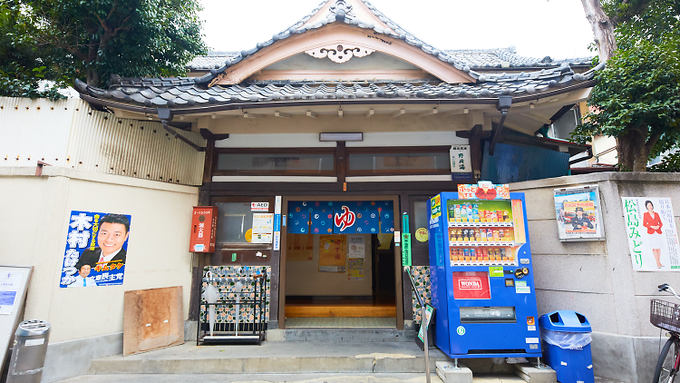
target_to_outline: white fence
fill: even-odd
[[[39,161],[55,166],[189,185],[201,185],[204,160],[204,152],[199,152],[166,132],[159,122],[124,119],[118,118],[113,114],[92,110],[87,103],[79,99],[71,99],[54,102],[44,99],[31,100],[24,98],[14,98],[0,97],[0,167],[27,166],[36,166]],[[179,130],[179,134],[202,147],[207,143],[199,134]]]

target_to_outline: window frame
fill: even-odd
[[[402,175],[430,175],[451,174],[450,165],[450,157],[449,159],[451,145],[446,146],[443,145],[439,146],[405,146],[383,147],[347,147],[347,161],[345,161],[345,172],[346,176],[379,176]],[[446,169],[420,169],[418,170],[410,169],[396,170],[398,169],[375,170],[350,170],[349,165],[351,155],[359,153],[364,154],[371,154],[410,153],[445,153],[448,160],[448,165]]]
[[[319,148],[222,148],[216,149],[213,160],[215,165],[213,175],[220,176],[336,176],[339,168],[338,163],[338,158],[335,148],[325,148],[321,147]],[[333,169],[321,171],[297,170],[218,170],[219,154],[279,154],[286,155],[309,154],[324,154],[333,156]]]

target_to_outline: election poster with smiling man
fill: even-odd
[[[131,216],[123,214],[80,211],[71,211],[65,249],[63,257],[60,284],[60,288],[71,288],[116,285],[123,285]]]

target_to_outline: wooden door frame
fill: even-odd
[[[377,201],[393,201],[394,226],[394,230],[401,232],[400,208],[398,195],[365,196],[359,195],[355,196],[339,195],[334,195],[333,194],[318,196],[282,196],[282,202],[281,211],[282,217],[287,217],[288,213],[288,202],[295,201]],[[287,244],[287,226],[281,226],[281,234],[280,262],[279,279],[279,290],[278,323],[279,328],[285,328],[285,309],[286,287],[286,272],[287,256],[286,252]],[[404,329],[403,296],[402,288],[401,246],[394,246],[395,272],[395,294],[396,316],[396,327],[399,331]]]

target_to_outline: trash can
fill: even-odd
[[[41,381],[51,326],[48,321],[34,319],[21,322],[16,330],[10,364],[7,377],[7,383],[38,383]]]
[[[557,380],[562,383],[594,383],[594,373],[592,365],[591,340],[591,326],[585,316],[574,311],[562,310],[542,315],[539,319],[539,323],[543,345],[543,353],[546,363],[556,371]]]

